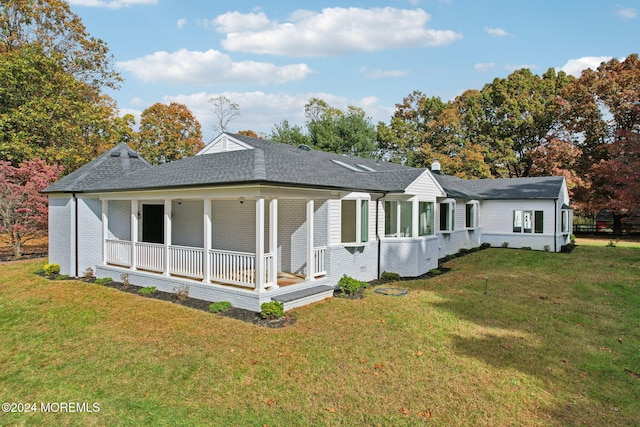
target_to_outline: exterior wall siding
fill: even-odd
[[[483,231],[481,228],[473,229],[463,229],[454,230],[452,233],[444,233],[438,232],[438,243],[439,241],[438,257],[440,258],[457,253],[461,249],[469,249],[480,246],[482,242]]]
[[[252,200],[248,200],[241,204],[238,200],[214,200],[212,204],[212,247],[217,249],[255,253],[255,232],[256,228],[255,221],[255,202]]]
[[[61,269],[60,273],[70,275],[75,272],[75,264],[73,226],[75,213],[73,207],[73,202],[71,196],[67,195],[59,196],[49,195],[49,210],[48,227],[49,231],[48,250],[49,262],[60,265]]]
[[[424,274],[438,266],[438,239],[435,235],[417,238],[407,239],[386,239],[382,240],[380,245],[381,255],[381,264],[380,269],[381,273],[385,271],[397,273],[404,277],[416,277]]]
[[[112,200],[108,202],[108,231],[109,233],[108,238],[114,239],[127,240],[131,240],[130,227],[130,220],[131,202],[126,200]]]
[[[202,248],[204,244],[204,202],[201,200],[184,200],[179,204],[175,199],[172,203],[172,237],[171,241],[173,245],[185,246]]]
[[[373,280],[377,278],[377,242],[373,241],[358,247],[346,247],[341,245],[328,247],[326,254],[327,277],[329,278],[331,284],[335,285],[344,274],[359,280],[368,281]]]
[[[554,204],[554,200],[545,199],[543,200],[486,200],[482,202],[481,207],[480,223],[483,229],[482,243],[488,243],[495,247],[500,247],[506,242],[510,248],[530,247],[536,250],[560,251],[560,247],[558,238],[557,223],[560,217],[560,202]],[[543,233],[527,233],[513,232],[513,210],[543,211]]]
[[[89,267],[95,272],[97,268],[102,262],[103,239],[102,238],[102,201],[97,198],[87,198],[83,197],[78,199],[78,214],[79,219],[78,228],[78,268],[77,275],[82,276]],[[76,276],[76,272],[72,271],[70,274]]]
[[[306,202],[303,200],[278,200],[278,251],[280,270],[300,274],[305,274],[306,270]]]

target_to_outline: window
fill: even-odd
[[[440,209],[440,231],[453,231],[455,222],[455,200],[447,200],[439,203]]]
[[[385,237],[412,237],[412,202],[406,201],[385,201]]]
[[[544,232],[544,211],[534,211],[526,210],[528,211],[515,210],[513,213],[513,233],[536,233],[540,234]]]
[[[341,205],[341,239],[342,243],[364,243],[368,241],[368,200],[342,200]]]
[[[561,212],[561,218],[562,222],[561,227],[561,231],[564,233],[570,233],[571,231],[571,214],[570,210],[564,208]]]
[[[466,204],[465,227],[469,229],[473,229],[478,228],[478,216],[479,208],[478,210],[479,203],[476,201],[471,201]]]
[[[419,236],[434,235],[434,202],[419,202],[418,221],[418,231]]]

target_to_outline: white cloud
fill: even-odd
[[[446,45],[462,38],[462,35],[450,30],[436,30],[426,28],[426,24],[430,19],[430,15],[420,9],[408,10],[387,7],[366,9],[358,8],[327,8],[319,12],[303,10],[294,12],[286,23],[278,23],[269,19],[264,13],[244,14],[233,12],[219,16],[214,21],[217,31],[227,34],[222,43],[225,50],[298,57],[331,56],[357,52],[369,52],[387,49]]]
[[[409,70],[383,70],[381,69],[369,70],[365,67],[361,67],[360,71],[366,78],[371,79],[392,78],[403,77],[409,74]]]
[[[616,14],[621,17],[625,19],[633,19],[637,17],[637,10],[634,8],[625,8],[619,5],[616,8]]]
[[[474,70],[478,71],[479,72],[486,72],[496,67],[495,63],[491,62],[486,62],[488,63],[476,63],[474,66]]]
[[[120,69],[130,72],[137,78],[145,82],[177,84],[195,84],[211,86],[232,83],[246,83],[262,85],[279,84],[303,79],[313,71],[307,64],[294,64],[279,66],[266,62],[247,61],[235,62],[227,55],[215,50],[209,50],[204,52],[181,49],[172,53],[160,51],[140,58],[116,63]]]
[[[508,32],[501,28],[491,28],[485,27],[484,31],[490,35],[500,37],[506,37],[511,35]]]
[[[177,22],[177,26],[180,30],[181,29],[187,24],[187,20],[185,19],[179,19]]]
[[[158,4],[158,0],[68,0],[68,4],[79,6],[100,8],[117,9],[125,8],[137,5],[154,5]]]
[[[609,61],[613,57],[605,56],[589,56],[576,59],[571,59],[563,66],[559,69],[569,75],[579,77],[584,69],[590,68],[594,70],[598,68],[601,63]]]

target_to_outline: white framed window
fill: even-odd
[[[465,213],[465,227],[469,229],[473,229],[478,228],[479,224],[479,202],[475,200],[472,200],[465,205],[466,212]]]
[[[536,233],[540,234],[544,232],[544,211],[520,210],[513,210],[513,233]]]
[[[571,219],[572,213],[571,209],[562,209],[561,212],[561,232],[564,233],[571,233]]]
[[[440,210],[439,214],[440,232],[450,232],[454,231],[455,225],[455,206],[456,202],[452,199],[447,199],[439,203]]]
[[[434,235],[434,202],[419,202],[418,213],[418,235],[421,236]]]
[[[368,223],[369,211],[368,207],[370,202],[366,199],[341,200],[341,240],[343,244],[360,244],[368,242],[369,238],[369,227]]]
[[[385,201],[385,237],[411,237],[413,232],[412,215],[413,203],[410,201]]]

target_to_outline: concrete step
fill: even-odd
[[[273,297],[272,300],[278,301],[284,303],[284,310],[286,311],[290,309],[306,305],[332,297],[334,291],[334,287],[326,285],[319,285],[316,286]]]

